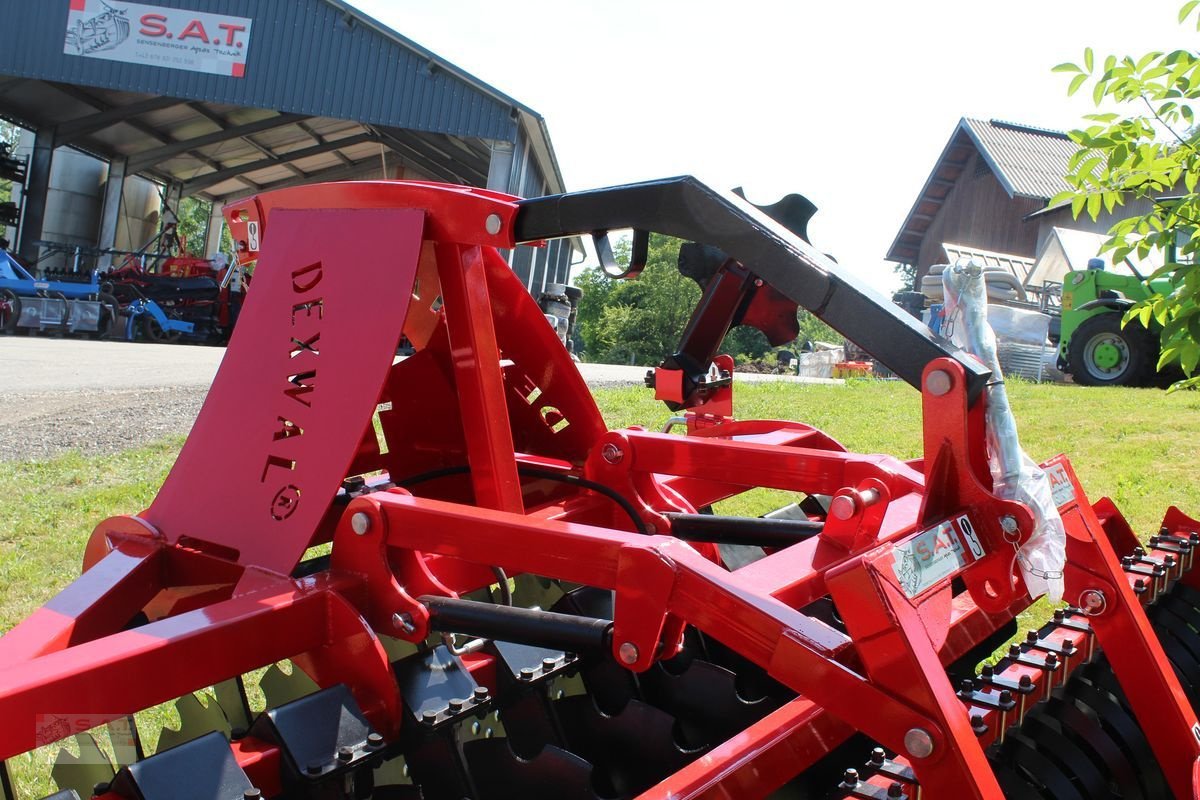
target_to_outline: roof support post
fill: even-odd
[[[54,151],[54,143],[56,136],[56,129],[52,127],[43,127],[36,132],[22,199],[24,210],[20,239],[20,255],[29,263],[36,263],[40,249],[33,243],[42,239]]]
[[[496,140],[491,143],[491,147],[487,181],[487,186],[489,190],[507,193],[511,193],[511,177],[514,154],[514,146],[512,142]]]
[[[225,223],[222,208],[223,204],[218,200],[213,200],[205,239],[204,258],[211,259],[219,250]]]
[[[98,241],[100,249],[114,249],[121,210],[128,162],[128,158],[117,158],[110,161],[107,180],[106,180]],[[100,259],[98,266],[102,269],[112,266],[112,254],[104,254]]]

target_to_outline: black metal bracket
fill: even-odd
[[[782,293],[860,346],[908,383],[919,388],[924,367],[937,358],[948,357],[958,360],[966,370],[969,398],[973,404],[990,378],[990,371],[933,333],[883,296],[864,286],[835,262],[782,225],[733,194],[719,193],[689,175],[630,185],[522,200],[515,224],[516,241],[534,241],[631,228],[642,231],[653,231],[717,247]]]

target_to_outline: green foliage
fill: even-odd
[[[575,285],[583,291],[577,317],[578,334],[583,344],[583,356],[586,361],[654,366],[675,350],[680,336],[701,294],[695,282],[679,273],[677,263],[680,240],[655,234],[650,239],[646,268],[636,280],[614,280],[598,268],[585,269],[575,278]],[[774,362],[773,349],[762,331],[746,326],[737,326],[729,331],[719,351],[731,355],[740,363],[750,360]],[[806,340],[840,341],[841,337],[809,312],[801,311],[798,317],[800,332],[797,344],[788,344],[787,348],[794,349]],[[613,248],[618,263],[628,263],[631,246],[629,240],[620,240]]]
[[[916,274],[917,270],[915,264],[901,263],[895,263],[893,271],[904,280],[904,289],[907,290],[915,289]]]
[[[655,365],[673,350],[699,296],[699,289],[694,282],[679,273],[676,264],[680,241],[667,236],[651,235],[646,268],[636,280],[613,280],[598,269],[585,270],[575,282],[584,292],[578,315],[578,323],[586,357],[588,361],[626,364]],[[617,260],[627,264],[630,247],[629,241],[619,241],[614,249]]]
[[[9,154],[12,155],[15,151],[21,136],[21,129],[11,123],[0,120],[0,143],[9,145]],[[10,202],[12,198],[12,180],[0,180],[0,202]]]
[[[1092,99],[1097,108],[1108,105],[1127,106],[1125,114],[1106,111],[1086,116],[1092,124],[1069,135],[1080,147],[1070,160],[1066,181],[1072,188],[1051,199],[1051,205],[1069,201],[1074,217],[1085,212],[1094,220],[1133,199],[1152,199],[1152,210],[1124,218],[1111,227],[1104,249],[1118,262],[1134,253],[1141,259],[1157,249],[1166,255],[1166,265],[1149,278],[1169,278],[1169,288],[1154,292],[1127,313],[1125,321],[1155,322],[1163,328],[1160,368],[1177,362],[1189,378],[1171,388],[1200,385],[1196,370],[1200,357],[1200,272],[1195,262],[1200,243],[1200,128],[1196,124],[1196,103],[1200,98],[1200,51],[1149,52],[1141,56],[1107,56],[1100,65],[1090,47],[1084,51],[1082,64],[1060,63],[1053,71],[1071,75],[1067,93],[1073,95],[1090,82]],[[1181,23],[1194,16],[1200,31],[1200,14],[1195,13],[1200,2],[1192,0],[1181,7],[1178,18]],[[1158,199],[1171,194],[1170,202]]]

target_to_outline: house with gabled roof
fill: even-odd
[[[1085,214],[1073,219],[1070,204],[1048,205],[1051,198],[1070,187],[1062,177],[1077,146],[1064,132],[996,120],[961,118],[887,252],[887,260],[915,267],[918,283],[933,265],[950,262],[949,249],[1007,255],[1013,263],[1038,262],[1045,255],[1053,260],[1016,276],[1023,282],[1032,275],[1040,282],[1058,280],[1070,264],[1097,254],[1107,231],[1117,219],[1150,210],[1148,201],[1128,204],[1094,221]],[[1088,235],[1059,235],[1056,230],[1081,232]],[[1061,254],[1066,242],[1072,253]]]

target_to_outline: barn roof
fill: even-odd
[[[83,56],[70,52],[70,23],[86,8],[127,9],[135,38],[142,7],[119,0],[48,0],[6,4],[5,24],[0,27],[0,115],[29,128],[57,128],[56,145],[68,144],[107,159],[129,158],[129,171],[184,186],[185,193],[220,199],[297,183],[353,177],[380,164],[382,152],[392,164],[399,159],[440,180],[486,185],[492,142],[527,143],[551,193],[565,190],[543,118],[533,110],[340,0],[153,0],[156,8],[252,21],[242,62],[225,73]]]
[[[1063,179],[1070,158],[1079,147],[1063,132],[997,120],[961,118],[888,251],[887,260],[905,262],[916,258],[924,235],[969,161],[973,152],[978,152],[1009,196],[1047,201],[1059,192],[1070,188]]]

